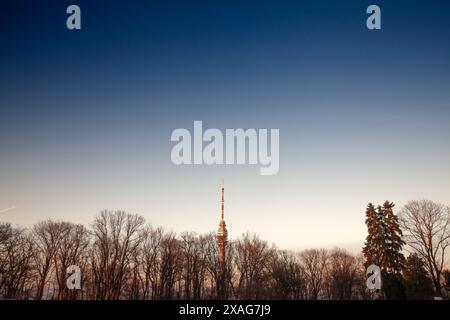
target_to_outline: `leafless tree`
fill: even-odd
[[[326,249],[310,249],[302,251],[300,255],[304,269],[305,270],[308,282],[308,298],[312,300],[316,300],[318,299],[323,287],[323,285],[327,263],[328,255]]]
[[[13,229],[10,223],[0,223],[0,278],[0,288],[6,271],[7,261],[7,246],[8,240],[12,239],[13,233]]]
[[[134,264],[137,269],[137,273],[136,276],[140,279],[141,294],[141,298],[145,300],[150,299],[156,299],[158,294],[159,280],[161,261],[161,255],[160,250],[161,246],[161,242],[164,236],[164,232],[162,228],[154,228],[150,225],[148,225],[143,228],[140,238],[141,242],[134,257]]]
[[[209,276],[210,283],[209,286],[209,299],[217,299],[221,297],[227,298],[234,297],[235,293],[234,289],[235,263],[235,243],[231,241],[228,241],[225,248],[226,253],[225,258],[224,274],[222,276],[218,256],[218,239],[216,234],[211,233],[201,238],[205,243],[206,256],[207,260],[207,269]],[[224,292],[221,292],[221,283],[223,280],[223,288]]]
[[[353,298],[354,288],[356,286],[358,279],[358,266],[356,258],[344,250],[342,249],[334,249],[329,255],[326,280],[326,286],[328,290],[330,299],[341,300],[349,300]]]
[[[60,227],[62,234],[62,238],[54,258],[56,280],[58,284],[58,292],[57,299],[76,299],[79,292],[74,290],[70,291],[66,285],[67,276],[66,271],[69,266],[74,265],[79,267],[82,275],[85,274],[87,261],[87,248],[89,244],[90,235],[88,231],[84,226],[70,223],[61,223]]]
[[[407,245],[425,261],[427,270],[430,274],[432,280],[437,294],[441,295],[441,274],[444,266],[446,249],[450,246],[450,207],[428,200],[422,200],[420,201],[410,201],[402,208],[399,215],[401,226],[403,230]]]
[[[29,297],[29,293],[30,289],[27,287],[32,278],[31,273],[32,263],[33,243],[25,230],[20,228],[14,228],[9,224],[0,224],[0,297],[8,298],[21,299]]]
[[[207,258],[206,241],[203,237],[199,237],[194,233],[186,232],[181,234],[181,246],[183,258],[183,274],[184,292],[183,299],[201,299],[206,279],[207,263]]]
[[[94,241],[91,250],[91,256],[90,260],[92,271],[95,298],[100,299],[119,299],[121,295],[124,284],[126,283],[132,257],[139,245],[140,241],[141,230],[145,220],[140,216],[119,211],[112,212],[108,211],[102,211],[95,219],[93,226]]]
[[[306,275],[304,269],[300,263],[297,255],[287,251],[277,251],[272,260],[270,268],[273,281],[273,290],[270,297],[276,299],[306,299]]]
[[[37,223],[33,228],[32,233],[32,241],[34,242],[33,261],[35,270],[37,274],[37,289],[35,298],[39,300],[44,298],[44,290],[52,271],[53,262],[66,233],[66,223],[62,222],[56,222],[49,220],[48,220]],[[49,289],[46,294],[50,293]]]
[[[275,252],[275,250],[269,247],[266,241],[261,240],[256,234],[252,236],[247,233],[236,241],[236,249],[235,262],[238,274],[237,292],[242,299],[260,299],[265,297],[269,287],[270,273],[269,264]]]
[[[175,233],[170,232],[170,233],[165,234],[161,241],[161,253],[160,272],[159,276],[160,280],[158,299],[173,299],[175,296],[175,285],[180,275],[182,263],[181,253],[181,249],[179,241],[176,237]]]
[[[353,299],[361,300],[374,300],[380,293],[375,291],[367,289],[366,279],[367,281],[366,266],[365,268],[366,263],[365,259],[362,253],[355,256],[356,270],[357,271],[356,276],[357,277],[356,282],[353,293]]]
[[[0,245],[4,244],[5,242],[6,241],[11,238],[13,231],[13,229],[10,223],[0,223]]]

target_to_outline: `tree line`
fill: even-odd
[[[450,272],[444,270],[445,250],[449,244],[449,212],[447,207],[430,202],[412,202],[403,208],[400,221],[392,211],[393,203],[387,202],[382,206],[376,207],[369,205],[366,212],[368,235],[362,254],[354,255],[343,249],[310,249],[297,252],[281,250],[261,239],[257,235],[247,233],[227,243],[224,280],[219,268],[217,238],[215,233],[201,235],[191,232],[185,232],[178,235],[147,223],[141,216],[120,211],[101,211],[88,228],[79,224],[49,220],[40,222],[29,228],[22,228],[6,223],[0,223],[0,299],[102,299],[218,299],[221,281],[225,281],[226,297],[230,299],[338,299],[342,300],[383,298],[390,299],[410,298],[415,299],[428,299],[441,294],[450,281]],[[372,263],[379,265],[383,274],[383,288],[381,293],[368,290],[366,284],[366,266]],[[66,285],[68,275],[65,270],[72,265],[77,265],[81,271],[81,290],[69,290]],[[402,255],[404,245],[413,252],[406,258]]]

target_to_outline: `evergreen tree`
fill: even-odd
[[[382,214],[382,221],[383,227],[385,231],[385,242],[386,258],[384,267],[386,272],[400,274],[404,265],[405,261],[404,255],[401,252],[402,248],[405,243],[402,239],[402,232],[399,225],[398,218],[393,212],[393,207],[395,206],[392,202],[386,201],[383,205],[381,210]]]
[[[397,216],[393,212],[394,203],[386,201],[382,207],[378,206],[376,209],[370,202],[366,210],[366,224],[368,229],[368,233],[363,251],[366,262],[365,263],[366,269],[369,265],[374,264],[381,268],[382,276],[382,282],[384,294],[387,299],[405,299],[405,293],[401,271],[404,265],[405,259],[401,251],[404,244],[402,237],[402,233],[400,229]]]
[[[406,290],[404,284],[404,280],[402,274],[398,273],[388,272],[382,270],[382,289],[386,299],[389,300],[404,300],[407,298],[406,294]]]
[[[380,254],[379,254],[382,250],[382,231],[378,216],[374,206],[372,203],[369,203],[366,210],[366,218],[365,222],[367,226],[368,230],[368,236],[367,234],[365,245],[363,249],[363,253],[365,258],[365,269],[372,264],[379,266],[382,264],[382,258]]]
[[[404,270],[404,275],[407,298],[412,300],[416,300],[431,299],[433,296],[433,284],[425,268],[425,263],[415,252],[407,258]]]

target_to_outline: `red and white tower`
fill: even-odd
[[[226,225],[224,218],[224,183],[222,178],[221,193],[221,219],[219,224],[218,233],[218,251],[219,257],[218,255],[221,275],[223,276],[225,272],[225,259],[227,239],[228,235]]]

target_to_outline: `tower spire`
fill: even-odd
[[[222,177],[221,190],[221,220],[224,220],[224,180]]]
[[[225,221],[224,218],[224,185],[223,180],[222,178],[221,193],[221,219],[219,223],[218,234],[219,256],[219,261],[224,262],[225,260],[225,247],[227,242],[227,238],[228,234]]]
[[[228,234],[225,221],[224,220],[224,181],[222,177],[221,190],[221,219],[219,225],[217,237],[218,243],[218,251],[219,271],[220,279],[219,277],[218,293],[218,297],[222,299],[226,298],[226,258],[226,247],[228,238]]]

